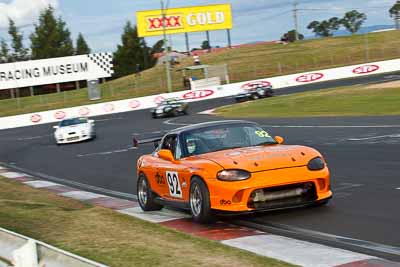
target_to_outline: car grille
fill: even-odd
[[[67,138],[67,141],[72,141],[77,140],[80,138],[77,136],[75,137],[73,137]]]
[[[71,132],[67,134],[72,135],[73,135],[77,133],[75,132]]]
[[[300,183],[281,186],[271,187],[260,189],[254,190],[250,195],[248,202],[248,207],[252,209],[277,209],[294,206],[297,206],[315,201],[317,198],[316,188],[314,182],[308,182],[306,183]]]

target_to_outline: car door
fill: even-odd
[[[161,146],[161,149],[167,149],[171,151],[174,156],[174,160],[170,161],[162,159],[159,159],[158,170],[160,175],[165,176],[166,185],[164,188],[162,197],[166,199],[181,202],[187,202],[189,198],[188,193],[189,192],[188,188],[190,176],[190,172],[184,163],[181,159],[182,152],[181,145],[179,141],[178,135],[173,134],[165,137]]]

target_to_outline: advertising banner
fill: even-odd
[[[217,5],[198,6],[179,8],[170,8],[165,10],[165,19],[163,19],[163,15],[161,10],[156,10],[140,11],[136,13],[138,31],[138,35],[141,37],[163,35],[165,29],[166,34],[172,34],[190,32],[196,32],[217,30],[230,29],[232,28],[232,17],[231,6],[228,4],[215,4]]]
[[[98,54],[93,54],[65,57],[37,60],[0,64],[0,90],[5,89],[16,88],[48,84],[52,84],[66,82],[84,80],[91,80],[101,78],[111,77],[113,73],[112,54],[110,53],[96,53]]]

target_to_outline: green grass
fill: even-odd
[[[226,117],[233,117],[237,118],[250,117],[300,117],[323,116],[370,116],[393,115],[400,115],[400,83],[394,84],[392,82],[392,86],[388,86],[384,84],[377,85],[345,87],[333,89],[321,90],[282,96],[278,96],[251,102],[246,102],[234,105],[226,106],[216,110],[216,114]]]
[[[59,196],[42,190],[38,190],[0,177],[0,226],[82,256],[114,267],[145,266],[228,266],[293,266],[283,262],[256,255],[252,253],[229,247],[217,242],[195,237],[121,214],[108,209],[93,206]]]
[[[389,32],[373,33],[366,35],[358,35],[342,37],[335,37],[313,40],[300,41],[296,43],[284,45],[280,44],[262,44],[230,49],[201,56],[201,63],[206,64],[227,64],[232,82],[236,82],[314,70],[396,58],[400,58],[400,31],[391,31]],[[86,90],[77,90],[54,94],[22,98],[18,101],[14,99],[0,100],[0,116],[5,116],[68,107],[148,95],[166,92],[165,70],[162,65],[145,71],[138,77],[132,75],[117,79],[102,85],[102,100],[92,102],[87,99]],[[182,61],[179,67],[174,68],[172,72],[172,82],[174,91],[182,90],[182,77],[179,68],[193,64],[192,59],[188,59]],[[198,72],[193,75],[200,77]]]

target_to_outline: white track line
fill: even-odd
[[[163,121],[163,124],[170,125],[180,126],[184,126],[191,125],[191,124],[175,123],[170,121],[177,119],[175,118],[173,118],[165,121]]]
[[[30,140],[32,140],[39,139],[51,136],[50,133],[49,135],[36,136],[30,137],[26,137],[16,139],[19,141]]]
[[[122,149],[121,149],[109,151],[98,152],[86,154],[81,154],[75,155],[78,157],[87,157],[101,155],[108,155],[117,153],[128,152],[128,151],[137,149],[137,147],[128,147],[130,148]]]
[[[387,135],[377,136],[362,138],[351,138],[346,140],[351,141],[357,141],[370,140],[377,139],[388,138],[386,137],[391,138],[400,138],[400,134],[394,134],[392,135]]]

